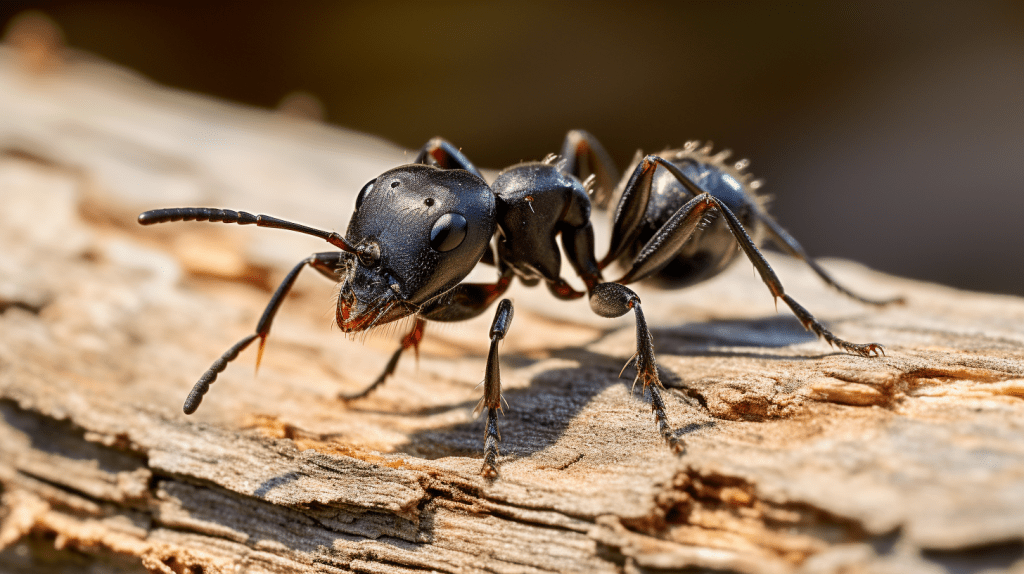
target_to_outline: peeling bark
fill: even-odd
[[[680,457],[669,452],[656,432],[648,401],[617,376],[635,345],[631,320],[601,320],[580,303],[557,302],[541,290],[515,287],[516,321],[501,348],[506,414],[502,421],[501,476],[493,482],[479,477],[483,423],[472,418],[487,349],[488,316],[452,328],[427,327],[419,361],[403,358],[393,379],[365,400],[345,404],[335,398],[373,381],[397,343],[384,335],[349,341],[330,328],[332,287],[317,277],[301,277],[274,326],[259,377],[249,371],[254,353],[244,354],[219,378],[196,415],[187,417],[178,410],[196,377],[225,349],[253,329],[271,290],[291,266],[323,245],[295,234],[200,224],[138,228],[134,217],[143,209],[195,204],[267,213],[325,228],[342,229],[356,191],[377,173],[406,161],[401,151],[368,137],[266,112],[237,108],[160,88],[107,65],[73,58],[54,71],[24,70],[7,47],[0,52],[0,195],[0,564],[8,571],[295,572],[656,572],[692,569],[745,572],[953,572],[957,566],[1024,571],[1024,300],[972,293],[877,274],[849,262],[827,262],[839,279],[863,293],[906,296],[906,306],[867,309],[827,289],[802,264],[779,256],[771,259],[789,292],[845,339],[886,344],[887,357],[867,358],[833,352],[786,313],[776,315],[766,288],[741,263],[717,279],[684,291],[640,290],[655,337],[670,421],[688,446]]]

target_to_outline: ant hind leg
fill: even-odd
[[[618,283],[629,283],[640,280],[657,271],[666,262],[675,256],[692,234],[706,212],[712,208],[722,214],[740,247],[754,266],[774,297],[783,299],[804,327],[832,345],[851,353],[867,356],[876,356],[884,354],[884,348],[878,343],[859,344],[840,339],[823,326],[814,316],[785,292],[781,282],[733,212],[722,202],[710,194],[703,193],[683,205],[658,231],[644,246],[634,260],[630,268]],[[678,178],[685,179],[684,175],[672,166],[668,169]],[[694,185],[688,179],[684,182]]]
[[[823,268],[812,258],[808,255],[801,245],[769,215],[758,210],[756,214],[757,218],[764,224],[773,243],[784,252],[797,259],[804,261],[824,282],[843,294],[861,303],[878,306],[882,306],[905,303],[905,298],[897,297],[886,299],[877,299],[861,296],[851,291],[839,283]]]

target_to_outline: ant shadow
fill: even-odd
[[[619,378],[624,358],[592,351],[588,348],[620,333],[624,326],[605,328],[588,344],[553,348],[542,359],[509,353],[500,356],[503,369],[524,369],[551,358],[573,361],[580,366],[548,369],[534,374],[526,386],[505,389],[503,395],[509,404],[500,420],[502,435],[500,465],[531,456],[555,446],[565,434],[570,424],[597,396],[616,384],[632,387],[634,371],[630,368]],[[810,355],[765,353],[755,349],[782,348],[817,340],[790,317],[773,317],[763,319],[698,322],[652,329],[658,354],[692,357],[745,357],[778,361],[812,361],[833,353]],[[412,432],[405,443],[396,445],[396,451],[429,460],[446,457],[482,458],[484,416],[473,420]],[[689,405],[690,420],[674,429],[676,438],[714,430],[720,422],[710,416],[705,407],[686,395],[686,381],[668,369],[660,366],[659,373],[667,387],[683,391],[669,391]],[[418,540],[431,539],[434,533],[433,512],[423,512],[415,520],[393,516],[388,518],[399,531],[414,533]],[[302,511],[324,524],[352,522],[354,529],[363,516],[341,520],[344,509],[315,504],[308,506]],[[256,487],[254,495],[260,498],[301,478],[300,470],[271,478]],[[411,411],[412,416],[426,416],[459,410],[472,411],[477,403],[475,399]],[[646,413],[650,408],[650,395],[636,392],[626,407]],[[401,548],[417,546],[404,536],[386,536],[377,539]],[[343,466],[328,455],[319,455],[313,464],[329,469],[336,466],[341,473]],[[680,418],[678,399],[669,404],[669,420],[679,425]],[[345,539],[359,539],[351,533],[334,531],[317,534]],[[358,401],[340,408],[368,412],[376,410],[359,408]],[[470,359],[479,361],[482,372],[486,354],[471,354]],[[584,452],[573,460],[570,455],[563,469],[583,457]],[[652,416],[649,431],[654,438],[657,434]],[[323,435],[322,440],[342,439]],[[622,350],[625,356],[632,352],[631,348]]]
[[[570,423],[597,396],[617,383],[632,388],[635,371],[631,366],[623,370],[623,358],[591,351],[585,348],[599,343],[622,330],[621,326],[604,329],[588,344],[554,348],[540,359],[514,354],[503,354],[500,359],[502,370],[525,369],[541,361],[555,358],[576,362],[579,366],[546,370],[534,375],[525,387],[503,389],[502,394],[510,408],[505,408],[499,423],[502,434],[501,450],[503,462],[536,453],[554,446],[565,433]],[[782,348],[818,340],[793,318],[784,316],[749,320],[725,320],[688,323],[675,327],[652,328],[657,354],[687,357],[729,357],[781,361],[812,361],[833,353],[806,355],[768,353],[742,349]],[[474,420],[412,432],[405,443],[395,445],[398,451],[426,459],[453,457],[481,458],[483,453],[482,430],[484,416]],[[703,397],[674,372],[660,364],[659,375],[663,384],[678,399],[691,406],[690,418],[707,419],[696,422],[688,422],[674,429],[677,438],[714,428],[718,423],[707,412]],[[470,412],[478,405],[475,399],[409,411],[411,416],[430,416],[459,410]],[[632,407],[644,412],[650,409],[650,394],[637,389],[631,396]],[[387,414],[377,409],[361,409],[356,401],[344,407],[349,410]],[[483,368],[487,355],[471,355]],[[669,421],[679,421],[679,412],[674,415],[670,406]],[[652,416],[650,433],[656,434]]]

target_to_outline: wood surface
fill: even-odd
[[[745,261],[708,283],[677,292],[638,287],[655,338],[670,421],[687,443],[683,455],[671,454],[656,432],[650,405],[619,371],[634,350],[632,317],[606,321],[592,314],[585,302],[559,303],[540,289],[512,288],[517,313],[500,354],[505,395],[499,479],[480,477],[484,421],[471,415],[480,396],[490,314],[454,326],[429,325],[418,361],[404,356],[393,379],[365,400],[343,404],[336,394],[357,391],[377,377],[402,331],[351,339],[333,328],[333,286],[314,273],[302,275],[274,325],[261,369],[254,378],[255,349],[244,352],[218,380],[194,416],[182,415],[181,404],[197,377],[228,347],[251,332],[277,281],[305,255],[328,248],[316,239],[280,231],[198,223],[140,227],[134,219],[144,209],[196,205],[242,209],[343,231],[360,186],[410,156],[386,142],[271,111],[247,109],[159,87],[122,69],[70,52],[48,59],[0,47],[0,549],[0,570],[12,572],[646,572],[699,571],[804,573],[1024,571],[1024,299],[974,293],[882,275],[847,261],[823,261],[845,284],[864,294],[907,297],[906,305],[877,309],[854,303],[824,286],[804,265],[777,254],[768,257],[791,294],[842,338],[886,345],[886,357],[866,358],[836,352],[804,331],[783,306],[777,314],[769,293]]]

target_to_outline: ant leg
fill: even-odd
[[[514,312],[512,302],[508,299],[503,299],[499,304],[490,331],[490,345],[485,369],[484,388],[484,395],[474,411],[475,416],[486,407],[488,411],[484,444],[484,461],[480,473],[486,478],[497,478],[498,443],[501,439],[498,427],[497,412],[502,410],[501,403],[502,399],[501,394],[498,349],[498,344],[506,336],[512,320]]]
[[[580,181],[584,181],[591,175],[595,176],[595,185],[591,199],[593,205],[601,209],[606,209],[615,188],[619,180],[619,174],[609,154],[594,136],[583,130],[572,130],[567,133],[561,150],[560,155],[566,162],[561,171],[577,177]]]
[[[755,212],[756,216],[766,227],[770,238],[775,245],[794,258],[802,260],[826,283],[841,293],[853,299],[866,304],[880,306],[895,304],[902,304],[906,301],[901,297],[886,299],[876,299],[864,297],[852,292],[840,284],[824,269],[818,265],[814,259],[810,257],[796,240],[769,215],[759,210]]]
[[[581,298],[588,293],[577,291],[563,279],[560,277],[557,281],[545,283],[550,291],[555,297],[561,300],[575,300]]]
[[[561,277],[546,282],[550,292],[558,298],[564,300],[574,300],[582,297],[591,291],[593,287],[602,281],[600,272],[594,254],[594,232],[591,224],[588,220],[583,226],[577,227],[566,225],[561,229],[561,236],[563,248],[567,259],[586,287],[586,292],[578,292]]]
[[[876,356],[884,353],[884,348],[879,343],[859,344],[849,342],[837,337],[828,330],[803,307],[784,292],[781,282],[733,212],[723,203],[712,195],[705,193],[684,204],[641,250],[635,259],[632,266],[620,282],[627,283],[639,280],[658,269],[663,262],[672,258],[692,234],[706,212],[713,207],[722,213],[740,247],[757,270],[775,298],[782,298],[807,330],[811,331],[829,343],[846,351],[864,356]]]
[[[267,337],[274,318],[285,297],[292,287],[300,271],[308,265],[331,277],[336,276],[331,271],[341,266],[348,255],[343,252],[325,252],[312,255],[295,266],[284,279],[271,298],[258,323],[255,333],[239,341],[214,362],[196,383],[186,399],[183,408],[184,414],[191,414],[196,411],[204,396],[209,390],[210,386],[225,369],[230,362],[237,358],[238,354],[259,337],[260,343],[256,364],[258,370]]]
[[[729,226],[744,252],[757,270],[774,297],[783,299],[807,331],[813,332],[830,344],[848,352],[865,356],[878,356],[884,354],[884,347],[878,343],[858,344],[849,342],[837,337],[828,330],[808,311],[787,294],[785,293],[781,282],[757,247],[745,231],[737,217],[720,201],[712,197],[718,208],[724,215]]]
[[[400,357],[405,350],[411,347],[418,354],[419,343],[421,342],[427,320],[442,322],[450,322],[470,319],[480,314],[504,292],[511,283],[512,273],[508,272],[494,284],[465,283],[458,285],[450,292],[429,307],[425,306],[421,310],[412,329],[402,340],[401,344],[392,355],[383,372],[374,382],[361,392],[353,394],[339,394],[338,398],[343,401],[350,401],[362,398],[384,383],[389,376],[393,375]]]
[[[413,327],[407,335],[403,338],[399,347],[393,354],[382,373],[377,379],[361,392],[350,394],[339,393],[338,398],[343,401],[353,401],[364,397],[381,385],[393,374],[397,366],[399,359],[403,352],[411,347],[415,352],[418,360],[419,352],[419,344],[423,337],[426,322],[424,319],[417,317]]]
[[[461,150],[448,141],[440,137],[435,137],[428,141],[419,151],[414,163],[430,165],[446,169],[462,169],[468,171],[483,180],[484,178],[482,174]]]
[[[603,269],[622,254],[626,247],[634,243],[638,237],[650,198],[653,178],[656,169],[659,165],[666,168],[678,178],[682,178],[682,183],[695,198],[704,192],[687,179],[677,167],[666,160],[656,155],[647,155],[637,163],[624,189],[614,213],[612,234],[608,254],[599,262],[599,268]]]
[[[665,411],[665,406],[660,390],[663,386],[658,375],[652,336],[644,318],[639,298],[632,290],[618,283],[603,283],[595,286],[591,293],[590,304],[593,311],[603,317],[613,318],[623,315],[632,309],[635,313],[636,325],[636,352],[626,364],[634,363],[637,371],[633,386],[640,381],[642,385],[642,394],[650,391],[652,399],[652,407],[659,432],[673,451],[681,453],[684,449],[683,443],[673,435]]]
[[[459,284],[446,294],[424,305],[420,310],[419,315],[428,321],[447,322],[455,322],[467,320],[480,315],[509,288],[514,276],[512,270],[506,270],[495,284],[475,283],[465,283]]]
[[[647,243],[635,257],[625,275],[615,282],[627,284],[641,280],[656,272],[665,264],[675,258],[697,228],[709,213],[717,205],[711,194],[703,194],[682,205]]]

